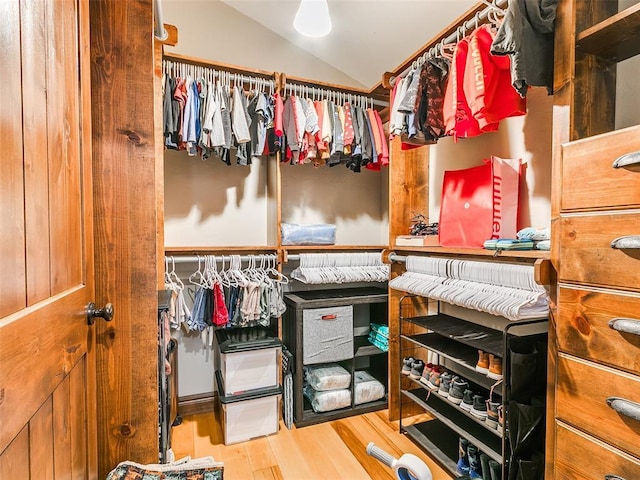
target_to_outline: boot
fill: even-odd
[[[456,469],[458,474],[463,475],[469,475],[470,468],[468,456],[467,451],[468,451],[469,443],[466,439],[460,437],[459,442],[459,459],[457,463]]]
[[[492,480],[491,475],[489,464],[490,458],[485,453],[481,453],[480,455],[480,459],[482,471],[482,480]]]
[[[477,447],[473,444],[469,444],[467,449],[467,453],[469,464],[469,478],[474,479],[482,479],[482,470],[480,457],[480,453]]]
[[[536,383],[538,375],[537,376],[538,353],[534,345],[516,345],[515,343],[510,346],[510,373],[509,377],[510,383],[510,393],[509,400],[525,404],[530,404],[531,398],[540,387]]]
[[[496,461],[490,458],[488,462],[489,464],[490,476],[490,480],[502,480],[502,477],[501,464]]]

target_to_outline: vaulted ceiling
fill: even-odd
[[[322,38],[308,38],[301,35],[294,29],[292,23],[300,0],[222,0],[224,3],[358,81],[362,87],[370,88],[380,81],[383,72],[393,70],[446,27],[478,2],[467,0],[328,0],[333,27],[329,35]]]

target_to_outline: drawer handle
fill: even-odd
[[[614,474],[606,474],[604,477],[605,480],[625,480],[624,478]]]
[[[321,320],[334,320],[338,317],[337,316],[336,314],[328,314],[330,315],[325,315],[321,316]]]
[[[616,249],[640,249],[640,235],[633,235],[631,236],[622,236],[615,239],[611,241],[611,248]]]
[[[628,333],[636,335],[640,335],[640,320],[633,319],[629,318],[620,318],[614,318],[609,321],[608,325],[611,329],[625,333]]]
[[[613,168],[622,168],[638,164],[640,164],[640,151],[638,152],[633,152],[622,155],[615,160],[612,165]]]
[[[640,404],[631,401],[620,397],[609,397],[606,401],[609,406],[619,414],[624,415],[637,421],[640,421]]]

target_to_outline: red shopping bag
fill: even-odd
[[[493,157],[479,166],[461,170],[445,171],[444,175],[439,225],[439,242],[441,246],[452,247],[482,248],[485,240],[493,238],[515,238],[517,230],[518,206],[521,160],[507,160]]]

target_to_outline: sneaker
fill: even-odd
[[[469,462],[468,457],[468,450],[469,442],[460,436],[459,441],[459,459],[456,466],[456,470],[458,474],[463,475],[468,475],[470,470]]]
[[[447,396],[448,400],[457,405],[461,404],[464,394],[464,392],[469,386],[468,382],[460,377],[456,376],[452,378],[451,386],[448,397]]]
[[[482,479],[482,470],[480,456],[480,452],[476,446],[470,443],[467,448],[467,454],[469,466],[469,475],[468,473],[470,479]]]
[[[503,405],[499,405],[497,409],[498,413],[498,424],[496,428],[498,432],[502,435],[503,434],[504,426],[504,412]]]
[[[430,363],[427,363],[424,368],[423,372],[419,380],[425,385],[427,385],[428,381],[431,371],[435,368],[434,364]]]
[[[460,404],[460,408],[466,411],[470,411],[473,405],[473,391],[467,388],[464,392],[463,395],[462,401]]]
[[[411,369],[408,377],[418,380],[421,378],[423,371],[425,367],[424,361],[420,360],[421,359],[416,359],[411,365]]]
[[[503,378],[502,369],[502,358],[498,357],[491,354],[489,356],[489,366],[487,374],[487,378],[488,377],[495,380],[500,380]]]
[[[409,356],[404,358],[402,367],[401,372],[404,375],[409,375],[411,371],[411,366],[414,361],[415,361],[414,357]]]
[[[452,373],[444,372],[440,378],[440,384],[437,393],[445,398],[448,397],[453,377]]]
[[[498,402],[491,402],[490,400],[486,400],[486,417],[485,422],[490,428],[497,429],[498,425],[498,409],[502,405]]]
[[[489,365],[489,354],[486,352],[481,351],[483,350],[478,350],[478,354],[479,356],[478,361],[475,367],[476,371],[482,374],[486,374],[488,373]]]
[[[485,398],[481,395],[474,395],[473,400],[472,407],[470,411],[472,415],[482,420],[486,419],[488,414],[486,402]]]
[[[432,390],[438,390],[441,382],[441,377],[444,372],[442,368],[438,366],[433,369],[430,375],[428,380],[427,387]]]

